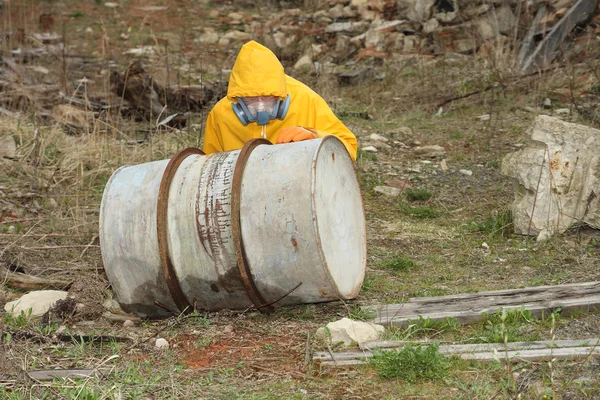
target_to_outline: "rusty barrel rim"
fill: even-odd
[[[171,158],[164,171],[161,181],[159,189],[157,205],[157,233],[159,254],[164,278],[172,298],[178,309],[182,312],[191,312],[193,308],[188,299],[183,292],[169,254],[167,216],[168,212],[169,194],[171,183],[181,163],[190,155],[206,155],[199,149],[190,147],[182,150],[177,153]]]
[[[263,312],[271,312],[275,309],[265,300],[259,291],[253,278],[250,266],[247,260],[242,236],[240,216],[241,194],[243,175],[248,160],[253,150],[260,145],[271,145],[272,143],[266,139],[260,138],[255,138],[245,143],[238,156],[233,176],[232,191],[231,219],[233,239],[237,258],[239,271],[247,293],[250,299],[257,309]]]

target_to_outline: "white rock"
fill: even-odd
[[[490,249],[489,245],[485,242],[483,242],[481,246],[485,249],[488,250]]]
[[[384,32],[391,32],[396,30],[398,26],[399,26],[407,22],[408,21],[402,20],[395,20],[391,21],[386,21],[378,25],[374,30]]]
[[[400,8],[408,8],[407,17],[410,21],[424,22],[430,19],[432,15],[434,5],[436,2],[436,0],[398,0],[397,2]]]
[[[16,143],[13,137],[8,135],[6,136],[0,136],[0,157],[15,158],[17,149]]]
[[[110,298],[108,298],[103,301],[103,305],[105,309],[113,313],[119,313],[123,314],[124,312],[121,307],[119,303],[114,299]]]
[[[343,18],[343,11],[344,7],[343,4],[340,3],[330,9],[328,13],[328,16],[333,19]]]
[[[378,30],[370,30],[366,32],[365,41],[365,47],[369,47],[373,46],[376,48],[380,48],[384,45],[386,33],[383,32]]]
[[[199,36],[197,40],[199,43],[208,44],[216,44],[219,40],[219,34],[213,31],[207,31]]]
[[[413,149],[414,154],[420,157],[428,158],[437,157],[443,157],[447,154],[445,150],[442,146],[436,145],[428,145],[424,146],[418,146]]]
[[[354,321],[348,318],[342,318],[341,320],[333,322],[327,324],[326,328],[319,328],[316,333],[317,337],[326,340],[330,338],[326,331],[328,330],[332,344],[336,344],[342,342],[346,347],[354,343],[360,344],[366,342],[378,340],[385,329],[382,325],[358,321]]]
[[[554,110],[554,113],[557,115],[564,116],[568,116],[571,114],[571,110],[568,108],[562,108]]]
[[[133,321],[129,320],[125,320],[123,323],[123,327],[127,328],[130,327],[134,327],[135,325],[135,323]]]
[[[119,4],[114,2],[106,2],[105,1],[104,6],[110,8],[115,8],[119,6]]]
[[[229,30],[223,37],[226,39],[243,41],[241,40],[248,40],[251,38],[251,34],[249,33],[237,30]]]
[[[373,190],[376,192],[384,194],[389,196],[396,197],[400,195],[401,191],[400,189],[394,187],[386,186],[376,186]]]
[[[487,121],[491,119],[491,115],[489,114],[486,114],[478,116],[476,118],[482,121]]]
[[[227,16],[233,20],[237,20],[238,21],[243,19],[244,17],[244,15],[240,13],[236,12],[231,12],[233,13],[229,13]]]
[[[162,338],[157,338],[155,342],[155,348],[160,349],[168,349],[169,347],[169,343],[166,339]]]
[[[130,49],[129,49],[123,52],[124,55],[128,55],[141,56],[145,55],[148,56],[152,55],[156,53],[156,51],[153,46],[144,46],[136,48]]]
[[[381,135],[374,133],[370,135],[370,139],[373,140],[383,142],[388,142],[389,140],[389,139]]]
[[[373,153],[377,153],[378,151],[376,147],[372,146],[365,146],[367,147],[362,147],[361,150],[365,152]]]
[[[423,24],[423,29],[422,27],[423,33],[427,34],[432,33],[440,26],[440,24],[438,20],[434,18],[432,18]]]
[[[402,126],[389,131],[390,134],[396,134],[404,136],[413,136],[413,132],[411,128],[404,126]]]
[[[31,317],[40,317],[53,307],[58,300],[63,300],[67,298],[69,292],[54,290],[42,290],[40,291],[33,291],[26,294],[16,300],[6,303],[4,309],[7,312],[16,316],[20,315],[22,311],[27,314],[29,309],[32,309]]]
[[[365,32],[368,28],[370,24],[366,21],[361,21],[359,22],[339,22],[333,23],[327,26],[325,30],[326,33],[340,33],[344,32],[357,34]]]
[[[304,70],[309,69],[313,67],[313,63],[312,58],[310,55],[304,55],[295,63],[294,68],[296,70]]]
[[[566,122],[554,117],[546,116],[537,116],[531,134],[532,144],[516,152],[506,155],[502,163],[502,173],[515,179],[515,200],[512,206],[513,224],[517,233],[537,236],[544,239],[554,234],[563,232],[574,224],[585,223],[591,226],[600,226],[600,199],[597,195],[600,191],[600,155],[598,151],[600,144],[600,130],[581,125]]]
[[[460,169],[462,170],[459,170],[460,173],[467,176],[472,176],[473,174],[474,173],[470,170]]]

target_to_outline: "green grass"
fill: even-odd
[[[372,153],[363,151],[360,149],[358,149],[357,154],[357,159],[361,161],[376,161],[378,160],[376,155]]]
[[[547,325],[547,321],[543,320],[541,321],[532,315],[530,311],[522,307],[521,309],[505,310],[501,309],[489,316],[484,314],[479,325],[479,331],[467,337],[466,340],[481,343],[495,343],[542,340],[544,339],[538,328],[541,324],[542,329]],[[554,321],[556,317],[549,317]]]
[[[413,202],[425,201],[429,200],[432,196],[433,195],[428,189],[424,188],[415,188],[411,189],[406,189],[405,192],[406,197],[408,201]]]
[[[441,321],[433,320],[419,316],[418,321],[409,321],[409,326],[405,328],[400,328],[390,327],[386,333],[386,339],[391,340],[406,340],[413,339],[417,336],[431,336],[429,335],[451,332],[458,332],[460,325],[451,317],[447,318]]]
[[[379,377],[385,379],[399,379],[409,382],[441,380],[447,376],[452,363],[451,359],[440,354],[438,345],[422,346],[416,346],[408,344],[396,351],[375,351],[369,363],[376,371]]]
[[[491,215],[481,222],[472,221],[470,227],[472,231],[485,233],[492,236],[496,235],[504,237],[513,233],[513,219],[511,210],[507,209],[495,210]]]
[[[426,206],[419,206],[415,207],[405,204],[400,204],[399,207],[401,211],[405,214],[410,216],[416,219],[431,219],[440,217],[442,214],[436,210],[430,207]]]
[[[403,256],[395,256],[385,260],[378,264],[380,268],[390,270],[394,272],[401,272],[418,269],[420,265],[411,259],[407,257]]]

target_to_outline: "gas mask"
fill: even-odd
[[[246,126],[251,122],[255,122],[261,126],[267,125],[271,120],[276,119],[282,120],[286,117],[290,103],[290,94],[283,100],[275,96],[263,96],[241,97],[236,98],[237,102],[232,103],[232,107],[235,114],[243,125]]]

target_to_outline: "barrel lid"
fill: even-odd
[[[336,136],[326,136],[316,152],[313,161],[313,179],[311,191],[313,206],[313,220],[320,253],[332,285],[337,290],[340,297],[344,299],[356,298],[363,283],[366,267],[366,230],[365,215],[361,192],[355,168],[349,155],[343,143]]]

